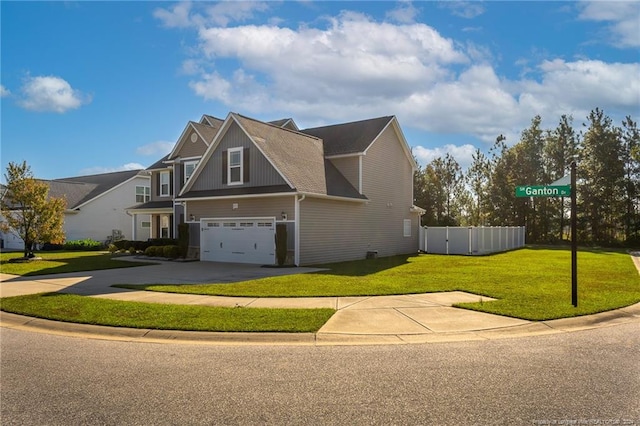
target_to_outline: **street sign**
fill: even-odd
[[[538,185],[534,186],[530,185],[528,186],[517,186],[515,192],[516,197],[569,197],[571,194],[571,185],[550,185],[542,186]]]

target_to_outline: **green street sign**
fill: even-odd
[[[548,185],[546,186],[517,186],[515,192],[516,197],[569,197],[571,194],[571,185]]]

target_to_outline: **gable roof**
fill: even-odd
[[[266,157],[291,185],[299,191],[322,194],[326,194],[326,183],[324,167],[324,158],[322,141],[317,138],[256,120],[236,114],[235,119]]]
[[[297,126],[292,118],[283,118],[285,119],[276,120],[268,122],[270,124],[277,126],[277,127],[286,128],[291,129],[289,130],[299,131],[298,127]]]
[[[224,121],[224,119],[217,118],[217,117],[205,114],[203,114],[199,123],[207,125],[216,127],[217,125],[218,129],[222,124]]]
[[[232,123],[236,123],[245,133],[291,188],[301,193],[365,199],[330,162],[325,159],[323,141],[316,137],[268,123],[263,122],[235,113],[230,113],[214,141],[209,147],[202,160],[198,165],[193,175],[179,196],[186,196],[195,195],[196,191],[189,192],[192,186],[200,172],[217,147]],[[258,188],[248,188],[252,191],[258,191]],[[222,195],[218,190],[215,195]]]
[[[48,180],[42,180],[49,185],[49,196],[54,197],[65,197],[67,201],[67,209],[76,209],[106,192],[132,179],[138,175],[141,170],[129,170],[118,172],[108,173]]]
[[[395,117],[393,115],[347,123],[312,128],[302,130],[299,132],[318,137],[324,141],[324,150],[326,156],[333,156],[340,155],[364,153],[368,148]]]
[[[189,129],[193,129],[200,137],[204,141],[206,148],[210,145],[221,126],[223,122],[211,121],[212,124],[203,124],[189,121],[175,145],[167,158],[170,160],[176,158],[177,154],[185,143],[187,139],[186,137],[189,133]]]

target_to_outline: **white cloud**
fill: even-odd
[[[136,153],[139,155],[148,156],[163,156],[171,152],[175,144],[176,143],[165,141],[158,141],[141,146],[136,149]]]
[[[298,28],[279,27],[275,25],[205,26],[198,28],[199,43],[195,48],[198,55],[186,67],[194,73],[189,85],[200,98],[223,103],[230,109],[251,114],[272,115],[278,111],[293,116],[302,127],[392,114],[397,115],[402,125],[433,132],[473,135],[489,144],[500,134],[508,135],[510,142],[515,142],[520,132],[536,114],[553,121],[564,113],[583,118],[592,108],[601,107],[608,113],[630,114],[640,108],[640,65],[613,63],[591,60],[542,60],[539,55],[526,59],[527,73],[515,78],[507,78],[496,72],[494,54],[486,46],[444,38],[433,28],[421,23],[399,24],[380,22],[360,13],[344,11],[336,16],[323,18],[324,27],[303,25]],[[229,70],[228,63],[239,64]]]
[[[0,85],[0,97],[5,97],[10,95],[12,93],[2,85]]]
[[[121,171],[136,170],[145,169],[146,167],[138,163],[127,163],[121,166],[109,167],[97,166],[83,169],[80,171],[80,175],[87,175],[96,174],[109,173]]]
[[[453,15],[467,19],[471,19],[483,14],[485,10],[483,5],[477,1],[445,1],[439,3],[440,7],[446,8],[450,10]]]
[[[158,8],[154,10],[153,16],[161,21],[165,27],[172,28],[201,27],[205,25],[211,25],[226,26],[232,22],[242,22],[253,18],[256,12],[263,12],[268,10],[268,4],[264,2],[240,1],[224,1],[216,3],[212,5],[204,3],[193,3],[188,1],[186,2],[180,2],[168,9]]]
[[[467,144],[459,146],[449,144],[432,149],[421,146],[413,146],[413,153],[417,158],[419,163],[424,166],[439,157],[443,158],[448,152],[456,160],[463,170],[467,169],[472,162],[472,157],[477,148],[473,145]]]
[[[191,26],[193,22],[190,16],[191,6],[191,2],[185,1],[176,3],[170,10],[159,8],[155,9],[153,13],[154,17],[162,21],[163,25],[169,28],[182,28]]]
[[[90,102],[91,98],[72,88],[70,84],[62,78],[54,76],[39,76],[35,77],[28,77],[22,87],[22,98],[18,103],[25,109],[36,111],[45,111],[63,113],[71,109],[76,109],[82,105]]]
[[[386,17],[391,20],[400,23],[406,24],[415,22],[415,17],[419,14],[419,10],[414,6],[411,1],[400,1],[396,8],[386,13]]]
[[[609,37],[609,42],[615,46],[622,48],[632,48],[640,46],[640,8],[637,1],[585,1],[580,4],[581,11],[579,15],[579,19],[603,22],[608,22],[607,29]]]

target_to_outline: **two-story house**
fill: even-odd
[[[40,180],[49,186],[49,197],[65,198],[67,205],[64,218],[65,241],[89,239],[107,243],[118,238],[145,240],[150,237],[150,219],[148,215],[138,215],[133,223],[131,216],[127,211],[132,205],[141,205],[150,199],[150,182],[149,174],[141,170],[124,171],[69,177],[50,180]],[[0,234],[2,248],[22,250],[25,242],[12,231]]]
[[[396,118],[391,116],[349,123],[299,130],[293,120],[287,119],[266,123],[231,112],[225,120],[205,115],[199,123],[189,122],[171,153],[148,169],[151,173],[151,201],[129,211],[133,214],[151,214],[151,237],[176,237],[178,223],[190,223],[190,249],[198,254],[201,260],[269,264],[275,263],[275,228],[278,223],[286,225],[290,262],[299,265],[361,259],[371,252],[383,256],[418,252],[419,209],[413,205],[413,175],[417,166]]]

